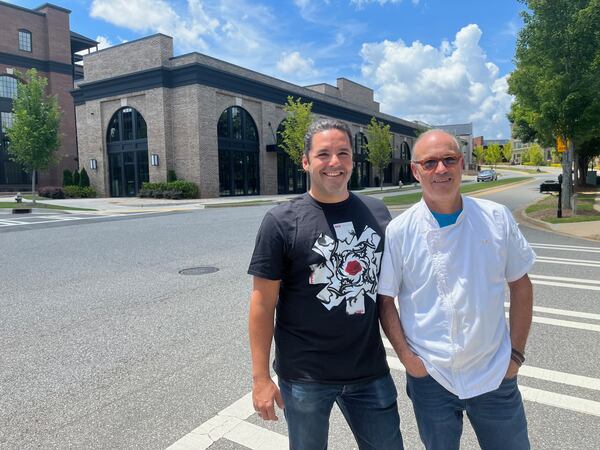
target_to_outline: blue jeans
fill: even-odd
[[[382,377],[367,382],[354,384],[328,384],[292,382],[279,378],[279,384],[285,407],[284,412],[288,427],[290,450],[321,450],[327,448],[330,413],[334,403],[338,405],[350,427],[361,450],[366,449],[394,450],[403,448],[397,404],[397,393],[392,377],[388,374]]]
[[[523,403],[517,384],[517,378],[504,379],[498,389],[469,399],[460,399],[443,387],[430,376],[416,378],[407,374],[407,393],[412,401],[420,436],[427,450],[459,450],[463,421],[463,410],[466,412],[475,432],[481,448],[485,450],[529,450],[530,446]]]

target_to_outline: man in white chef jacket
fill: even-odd
[[[388,224],[378,290],[380,319],[383,329],[406,369],[408,394],[412,401],[421,439],[428,450],[459,450],[464,411],[472,424],[482,449],[530,449],[522,399],[517,384],[517,373],[524,360],[525,347],[532,319],[533,296],[531,283],[527,274],[535,262],[535,255],[506,207],[491,201],[462,196],[460,192],[463,158],[455,137],[441,130],[428,130],[415,142],[411,166],[413,174],[422,186],[423,199]],[[509,329],[506,324],[504,305],[506,284],[510,290]]]

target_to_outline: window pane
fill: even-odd
[[[129,108],[125,108],[122,113],[123,119],[123,140],[133,140],[133,111]]]
[[[3,75],[5,76],[0,76],[0,97],[8,98],[12,98],[12,99],[16,98],[17,92],[17,79],[12,77],[7,76]]]
[[[0,117],[1,129],[3,133],[5,133],[7,129],[11,128],[13,124],[13,122],[14,114],[10,112],[2,112],[0,113]]]
[[[221,114],[221,115],[218,121],[218,137],[229,137],[228,128],[228,119],[227,121],[228,115],[227,110]]]
[[[258,139],[257,132],[252,119],[250,115],[246,113],[245,116],[245,139],[249,141],[254,141],[254,142],[258,141]]]
[[[231,137],[237,140],[241,140],[242,138],[241,110],[234,106],[231,110],[232,122],[232,130]]]
[[[27,31],[19,31],[19,49],[25,51],[31,52],[32,48],[31,43],[31,33]]]
[[[145,121],[141,114],[137,113],[136,114],[136,139],[143,139],[147,138],[147,126]]]
[[[108,142],[115,142],[120,141],[119,128],[119,117],[118,113],[116,113],[111,120],[109,124],[109,129],[107,138]]]

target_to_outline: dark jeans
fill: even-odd
[[[284,412],[288,427],[290,450],[321,450],[327,447],[330,414],[334,403],[338,405],[349,425],[361,450],[365,449],[392,450],[403,448],[397,404],[397,392],[390,374],[368,382],[348,385],[339,384],[297,383],[279,378],[279,384],[285,405]]]
[[[463,421],[463,414],[465,410],[474,429],[481,448],[485,450],[529,450],[530,446],[523,403],[517,384],[517,378],[503,380],[498,389],[472,398],[462,400],[445,389],[430,376],[416,378],[407,374],[407,393],[412,401],[420,436],[427,450],[459,450]]]

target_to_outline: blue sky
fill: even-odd
[[[373,88],[383,111],[406,119],[438,124],[474,122],[474,134],[490,139],[510,137],[506,116],[512,100],[506,91],[506,78],[512,69],[516,35],[522,24],[519,13],[524,7],[516,0],[492,1],[454,0],[101,0],[56,0],[56,4],[71,10],[71,29],[101,42],[103,48],[158,32],[173,36],[176,55],[196,51],[302,85],[326,82],[335,85],[336,77],[345,77]],[[30,8],[38,7],[42,1],[8,0],[13,3]]]

